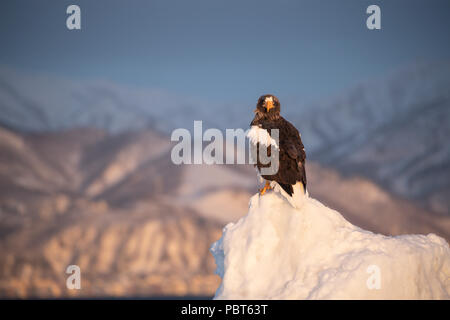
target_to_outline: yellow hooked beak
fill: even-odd
[[[267,112],[269,112],[273,107],[274,109],[273,101],[269,101],[271,100],[267,101],[266,100],[266,105],[265,107]]]

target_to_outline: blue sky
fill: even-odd
[[[276,94],[282,98],[297,99],[300,103],[312,101],[335,94],[364,80],[379,76],[416,60],[434,60],[450,58],[450,1],[367,1],[363,0],[253,1],[216,0],[162,1],[118,1],[106,0],[68,1],[61,0],[45,1],[3,0],[0,5],[0,63],[27,72],[49,73],[76,79],[104,79],[131,86],[159,88],[196,97],[225,101],[229,100],[253,103],[260,94],[268,92]],[[70,31],[65,27],[66,9],[71,3],[81,6],[82,31]],[[381,7],[382,29],[374,31],[366,29],[366,7],[374,3]]]

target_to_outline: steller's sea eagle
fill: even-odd
[[[305,162],[306,156],[303,144],[298,130],[289,122],[280,115],[280,101],[273,95],[267,94],[259,97],[255,111],[255,116],[251,124],[251,128],[248,135],[250,139],[252,148],[256,147],[257,157],[255,166],[260,174],[263,166],[268,166],[265,161],[260,161],[260,157],[259,148],[263,147],[267,148],[267,155],[270,156],[271,152],[271,148],[277,148],[279,153],[279,163],[278,170],[275,174],[267,175],[261,174],[261,177],[266,180],[265,186],[259,191],[262,196],[267,190],[272,189],[270,181],[274,181],[292,198],[295,186],[302,188],[302,193],[306,193],[306,181]],[[270,137],[272,129],[278,129],[278,143]]]

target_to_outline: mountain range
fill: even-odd
[[[235,221],[245,214],[251,195],[257,192],[255,169],[247,165],[174,165],[170,160],[171,143],[166,135],[150,130],[112,134],[99,129],[87,128],[45,133],[21,133],[2,128],[0,133],[0,292],[2,297],[129,296],[182,296],[191,295],[212,296],[220,280],[214,273],[214,262],[208,250],[210,245],[220,237],[221,229],[229,222]],[[409,202],[394,196],[363,177],[346,178],[333,169],[325,167],[310,161],[307,168],[311,195],[343,213],[348,220],[370,231],[388,234],[420,233],[425,234],[433,232],[450,240],[450,217],[437,216]],[[73,263],[81,267],[82,291],[68,290],[65,286],[65,268]]]
[[[450,147],[446,140],[450,132],[450,60],[428,63],[416,63],[398,69],[388,75],[364,82],[344,92],[339,96],[331,97],[310,105],[295,105],[293,100],[283,107],[286,118],[299,127],[309,158],[346,175],[364,176],[397,196],[411,200],[426,209],[439,214],[450,215]],[[175,128],[186,128],[192,130],[194,120],[202,120],[204,128],[247,128],[253,107],[227,101],[207,101],[194,97],[182,96],[160,89],[132,88],[102,80],[81,82],[48,75],[28,75],[3,66],[0,70],[0,124],[4,127],[26,132],[40,132],[64,130],[83,127],[96,128],[116,133],[149,128],[169,135]],[[243,110],[247,110],[248,117],[243,117]]]
[[[191,129],[194,120],[203,120],[204,127],[229,128],[247,127],[253,108],[236,103],[203,101],[193,97],[178,96],[163,90],[131,88],[101,80],[83,82],[46,75],[28,75],[2,66],[0,70],[0,253],[0,297],[141,296],[212,296],[220,280],[213,272],[215,267],[208,247],[219,238],[223,227],[246,213],[251,195],[257,192],[256,173],[250,165],[175,165],[170,160],[172,130],[181,127]],[[450,241],[450,150],[446,140],[450,132],[450,62],[411,65],[384,77],[363,83],[339,96],[307,106],[286,106],[284,115],[300,129],[307,153],[308,192],[315,198],[340,212],[353,224],[370,231],[390,235],[433,232]],[[65,268],[71,264],[80,265],[82,277],[82,291],[72,291],[65,287]],[[246,109],[249,116],[241,116]]]
[[[378,79],[359,85],[340,97],[313,107],[295,121],[301,129],[302,135],[309,145],[311,158],[334,168],[347,175],[362,175],[376,182],[383,188],[397,195],[412,200],[435,213],[450,215],[450,145],[447,141],[450,134],[450,62],[419,65],[398,71],[382,80]]]

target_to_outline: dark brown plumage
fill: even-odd
[[[257,126],[271,134],[271,130],[275,129],[279,129],[279,168],[277,173],[272,175],[261,175],[264,179],[277,182],[291,197],[293,193],[293,186],[298,182],[302,182],[304,192],[306,192],[306,186],[307,182],[306,178],[305,165],[306,155],[300,135],[297,129],[280,115],[280,102],[275,96],[269,94],[259,97],[255,111],[255,116],[250,126]],[[255,165],[260,171],[263,166],[269,167],[260,162],[259,156]],[[269,146],[266,153],[269,155],[273,146]],[[259,155],[260,142],[256,146]]]

